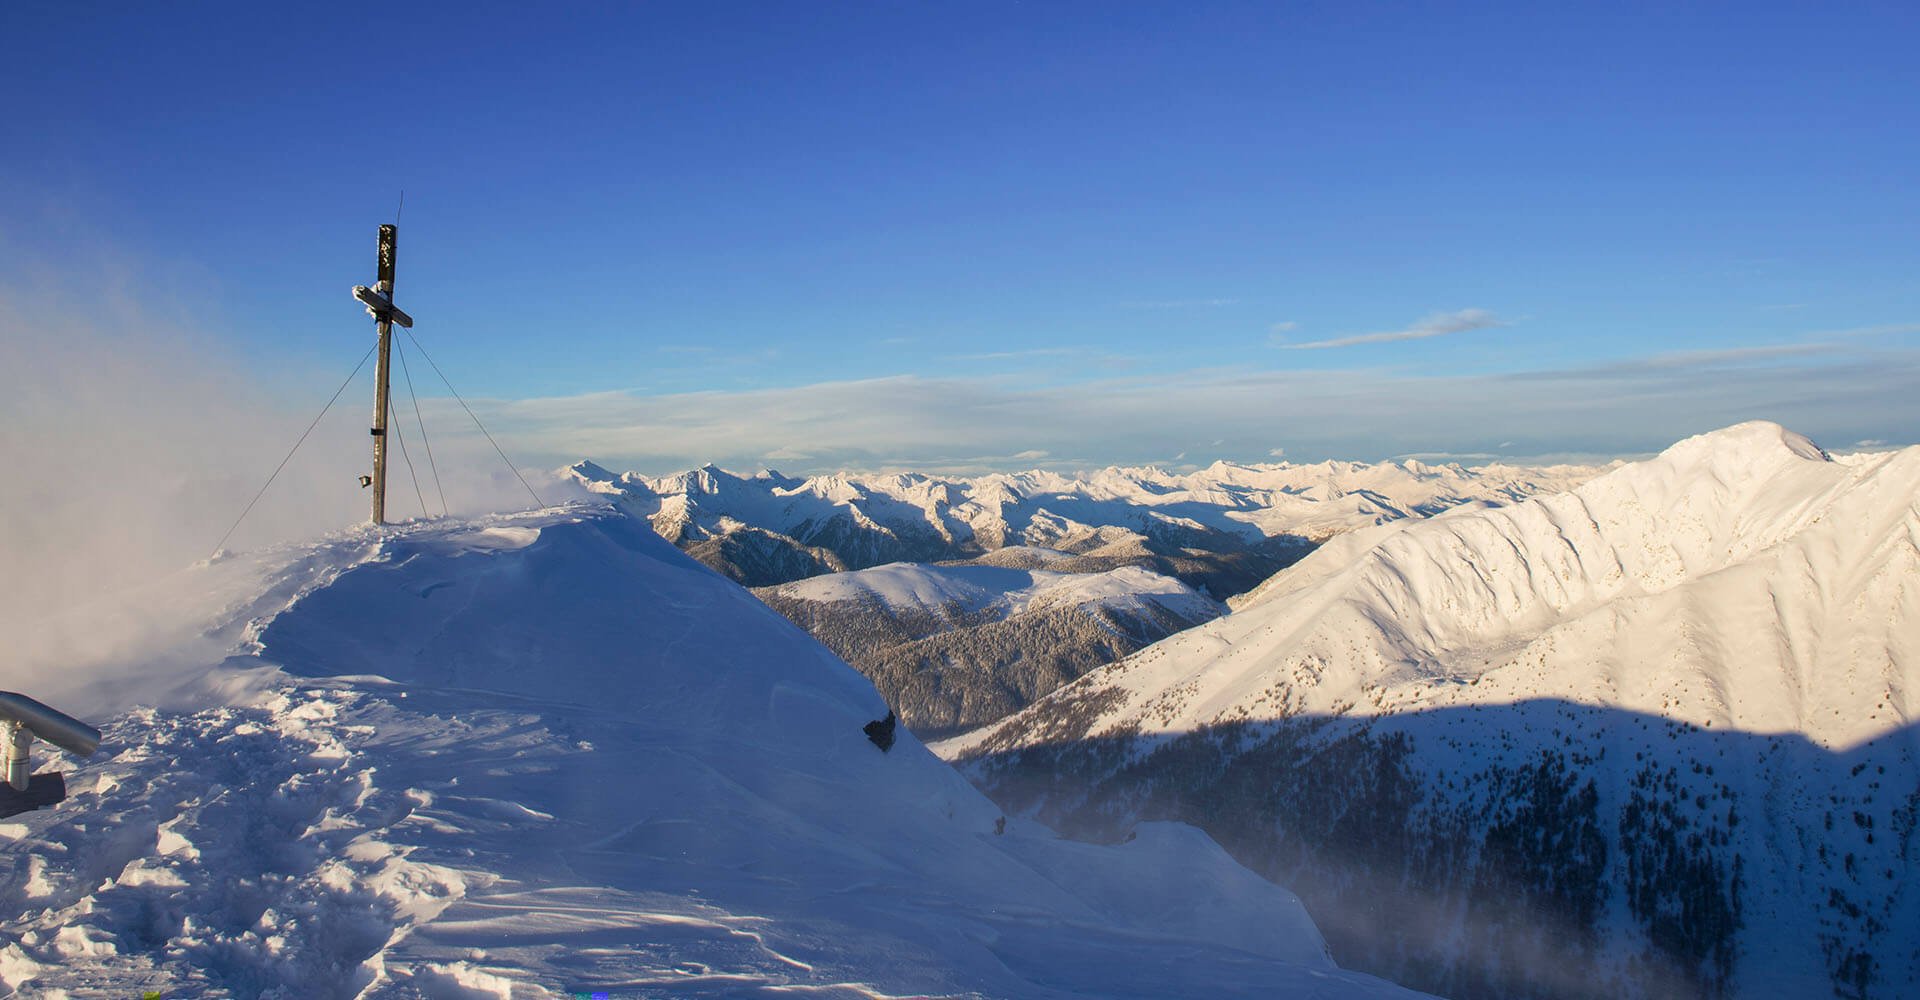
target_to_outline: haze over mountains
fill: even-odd
[[[1141,817],[1185,818],[1206,828],[1244,862],[1301,892],[1342,961],[1420,988],[1461,995],[1895,995],[1920,979],[1920,896],[1915,896],[1920,760],[1911,706],[1920,672],[1920,449],[1833,458],[1807,439],[1770,423],[1748,423],[1678,443],[1655,459],[1617,468],[1567,493],[1367,527],[1334,540],[1235,603],[1236,611],[1083,677],[1000,724],[944,744],[1000,802],[1080,835],[1107,838]]]

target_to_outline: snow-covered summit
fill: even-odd
[[[981,994],[997,996],[1400,995],[1392,986],[1334,968],[1299,902],[1236,865],[1194,829],[1159,824],[1112,848],[1072,843],[998,811],[903,729],[885,754],[862,731],[887,710],[867,681],[745,591],[689,560],[636,519],[606,506],[574,505],[535,513],[353,532],[317,544],[223,558],[169,581],[184,639],[154,654],[205,703],[198,711],[123,706],[107,723],[103,754],[73,771],[69,802],[0,824],[0,987],[32,993],[293,996],[541,996],[606,990],[662,996]],[[101,704],[140,698],[141,687],[93,686]]]

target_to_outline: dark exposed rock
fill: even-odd
[[[867,738],[883,752],[889,751],[894,744],[897,721],[896,714],[890,710],[885,718],[867,723],[863,728]]]

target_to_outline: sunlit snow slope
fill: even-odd
[[[868,682],[743,590],[683,556],[636,519],[605,507],[576,506],[523,515],[347,534],[318,545],[221,559],[168,581],[166,598],[184,623],[144,673],[74,679],[59,696],[107,725],[102,753],[70,770],[71,800],[0,824],[0,986],[28,996],[546,996],[601,990],[617,995],[1388,996],[1398,989],[1334,967],[1314,926],[1293,896],[1241,869],[1194,829],[1154,823],[1112,848],[1070,843],[998,811],[903,729],[890,754],[880,752],[861,731],[887,709]],[[172,708],[130,708],[151,697]]]
[[[1772,424],[1752,423],[1684,441],[1654,460],[1627,466],[1572,491],[1500,508],[1464,508],[1425,522],[1395,521],[1337,541],[1238,601],[1238,612],[1201,630],[1174,637],[1100,677],[1136,707],[1155,700],[1152,728],[1178,730],[1227,718],[1262,718],[1261,705],[1277,681],[1307,710],[1496,702],[1545,695],[1752,731],[1800,733],[1837,748],[1871,738],[1908,721],[1904,706],[1920,663],[1920,449],[1833,462],[1809,440]],[[1181,689],[1177,707],[1159,694]],[[1117,705],[1108,718],[1131,714]]]
[[[1241,857],[1301,890],[1344,961],[1443,991],[1610,995],[1624,992],[1899,993],[1920,988],[1920,899],[1913,884],[1920,785],[1913,698],[1920,695],[1920,449],[1833,459],[1806,438],[1769,423],[1748,423],[1694,438],[1560,495],[1367,528],[1335,540],[1235,603],[1235,612],[1094,672],[990,730],[956,741],[942,751],[969,756],[999,798],[1084,831],[1147,814],[1200,821]],[[1382,906],[1427,917],[1371,938],[1362,910]]]

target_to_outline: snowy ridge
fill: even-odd
[[[169,583],[200,637],[173,650],[168,689],[216,701],[201,710],[114,708],[102,756],[71,771],[70,802],[0,824],[0,986],[33,995],[466,996],[531,997],[595,990],[646,996],[745,996],[797,990],[839,995],[1163,996],[1201,984],[1229,995],[1403,995],[1390,985],[1334,968],[1316,929],[1294,897],[1240,868],[1195,830],[1160,823],[1111,848],[1067,842],[1001,813],[904,730],[885,755],[860,730],[886,709],[867,681],[746,592],[690,561],[634,519],[605,507],[573,506],[521,515],[350,533],[317,545],[220,559]],[[95,708],[147,695],[132,673],[94,686]]]
[[[821,603],[875,600],[895,611],[920,611],[936,615],[954,607],[970,612],[988,611],[1002,619],[1032,608],[1098,606],[1133,609],[1148,601],[1189,617],[1210,618],[1222,612],[1218,604],[1179,581],[1140,567],[1122,567],[1102,573],[1079,574],[978,565],[934,565],[901,563],[812,578],[774,588],[774,593],[785,598]]]
[[[1084,677],[997,726],[942,744],[942,754],[965,757],[1000,800],[1084,834],[1135,813],[1126,803],[1161,802],[1153,813],[1197,821],[1261,870],[1300,889],[1345,961],[1439,991],[1596,995],[1905,992],[1920,981],[1920,899],[1902,875],[1919,865],[1920,763],[1913,699],[1920,691],[1920,448],[1834,460],[1807,438],[1759,421],[1700,436],[1559,495],[1366,528],[1333,541],[1234,603],[1237,610]],[[1416,921],[1369,942],[1359,911],[1382,901],[1458,931],[1446,937]],[[1408,836],[1391,854],[1356,861],[1340,815]],[[1301,774],[1369,774],[1362,784],[1313,784]]]

